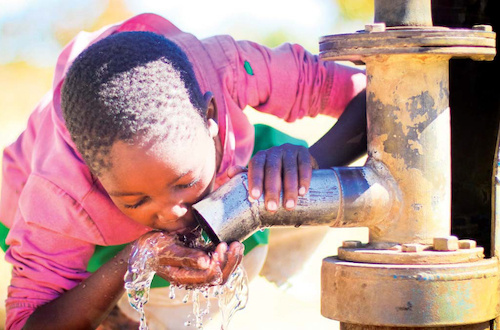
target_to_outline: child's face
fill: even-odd
[[[191,205],[203,198],[212,190],[216,171],[216,153],[213,137],[205,129],[199,128],[188,142],[170,144],[164,143],[147,147],[141,147],[129,145],[123,142],[116,142],[113,146],[110,154],[113,167],[102,174],[99,178],[115,205],[125,214],[138,223],[157,229],[173,232],[193,228],[196,224],[193,215]]]

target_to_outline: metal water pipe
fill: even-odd
[[[452,29],[432,26],[430,0],[375,0],[375,22],[366,26],[365,30],[350,34],[325,36],[320,39],[320,57],[325,60],[348,60],[366,64],[367,82],[368,162],[361,168],[342,167],[314,172],[310,192],[299,200],[295,212],[282,210],[274,214],[266,213],[262,200],[249,202],[245,176],[240,176],[193,207],[202,216],[200,221],[213,240],[241,240],[259,228],[280,225],[367,226],[370,233],[369,244],[347,240],[338,251],[338,256],[324,259],[322,269],[322,316],[341,321],[341,329],[397,329],[402,327],[416,329],[490,329],[490,321],[500,316],[499,269],[497,258],[484,259],[483,249],[470,240],[461,240],[451,236],[451,171],[448,61],[453,57],[463,57],[478,60],[492,60],[495,55],[495,35],[488,26],[477,26],[472,29]]]
[[[368,157],[386,165],[401,192],[401,210],[397,221],[383,222],[375,228],[370,228],[370,245],[339,248],[338,256],[324,259],[322,271],[322,315],[339,320],[343,329],[391,329],[404,327],[445,329],[457,327],[461,329],[490,329],[490,321],[500,315],[498,259],[483,259],[482,248],[475,247],[475,242],[450,236],[451,218],[451,182],[450,121],[448,72],[449,60],[453,57],[463,57],[478,60],[492,60],[495,55],[495,35],[489,26],[477,26],[472,29],[451,29],[432,26],[430,0],[397,1],[375,0],[375,22],[358,33],[322,37],[320,41],[320,56],[325,60],[347,59],[366,64],[367,80]],[[394,242],[401,243],[388,249],[375,249],[373,242]]]

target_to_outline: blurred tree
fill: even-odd
[[[25,62],[16,62],[0,66],[0,123],[5,124],[13,121],[22,120],[24,125],[24,120],[43,94],[47,92],[50,88],[52,75],[52,68],[41,68],[33,66]],[[0,139],[0,144],[3,136],[5,138],[6,130],[2,124]]]
[[[29,114],[44,94],[50,89],[53,75],[53,67],[40,67],[22,60],[0,65],[0,122],[2,126],[0,133],[0,148],[14,139],[21,130]],[[79,20],[75,18],[74,23],[65,25],[63,21],[55,19],[51,26],[55,40],[62,46],[66,45],[80,30],[94,31],[106,25],[129,18],[132,14],[127,8],[123,0],[108,0],[103,9],[95,8],[96,12],[86,13],[88,17],[82,18],[80,8],[64,11],[64,21],[71,21],[73,15],[80,15]]]
[[[108,0],[108,6],[92,25],[91,28],[92,31],[99,29],[104,26],[122,21],[129,18],[135,14],[129,10],[124,0]]]
[[[346,20],[357,20],[368,21],[373,18],[374,8],[374,0],[335,0],[338,6],[339,10],[339,14]]]
[[[93,18],[90,20],[85,21],[83,25],[73,26],[68,26],[56,23],[54,25],[54,34],[60,45],[63,46],[67,44],[77,33],[83,30],[88,31],[96,31],[104,26],[122,21],[132,16],[133,14],[127,7],[124,0],[108,0],[104,10],[97,18],[98,19]],[[76,14],[80,15],[80,13],[68,13],[68,15]]]
[[[286,30],[282,29],[278,30],[276,30],[272,32],[271,32],[265,36],[259,41],[263,44],[269,47],[276,47],[280,45],[285,42],[290,40],[290,37]]]

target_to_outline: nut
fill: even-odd
[[[475,25],[471,28],[474,30],[489,32],[492,32],[493,30],[491,25]]]
[[[472,249],[476,248],[477,244],[476,241],[468,239],[461,239],[463,240],[459,240],[458,243],[459,249]]]
[[[385,23],[381,22],[383,23],[378,23],[366,24],[365,27],[365,31],[368,32],[383,32],[386,30],[386,26]]]
[[[427,246],[417,243],[409,243],[407,244],[402,244],[402,252],[422,252],[425,248]]]
[[[353,240],[342,241],[342,247],[347,248],[357,248],[362,246],[362,242],[361,241]]]
[[[458,242],[458,238],[455,236],[448,236],[446,237],[440,237],[434,238],[433,243],[433,249],[437,251],[455,251],[459,249]]]

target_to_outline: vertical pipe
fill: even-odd
[[[366,58],[367,83],[368,156],[386,165],[401,190],[399,219],[393,219],[385,228],[383,223],[370,231],[370,242],[416,243],[431,243],[433,237],[450,235],[451,211],[451,178],[450,119],[447,56],[406,54],[402,55],[379,55]]]
[[[391,27],[396,26],[432,26],[431,0],[375,0],[375,11],[374,22],[384,22],[386,25]]]

